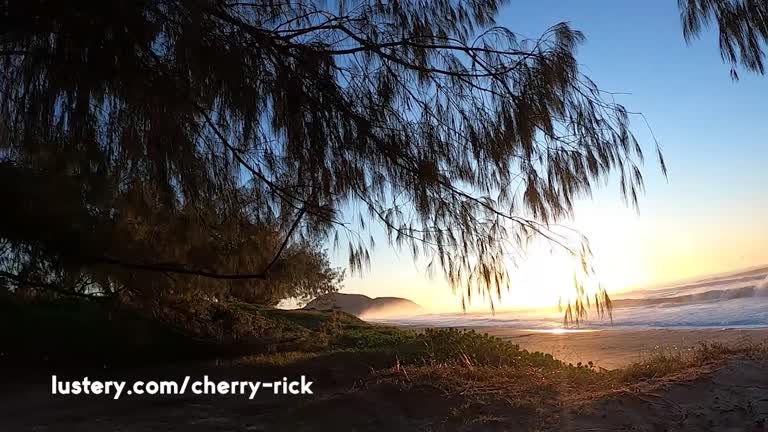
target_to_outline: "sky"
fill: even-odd
[[[650,127],[639,117],[633,117],[633,130],[649,156],[653,154],[652,132],[661,145],[670,172],[666,180],[653,157],[648,157],[644,169],[646,192],[640,199],[640,213],[622,203],[617,187],[609,186],[576,205],[576,219],[562,222],[588,236],[594,254],[595,278],[612,293],[699,276],[768,264],[768,102],[768,78],[741,71],[739,82],[731,81],[728,65],[722,64],[714,31],[689,45],[683,40],[676,0],[654,0],[642,2],[595,0],[572,1],[541,0],[534,2],[513,2],[502,11],[496,23],[528,37],[536,37],[552,25],[565,20],[587,37],[576,55],[582,69],[602,90],[623,93],[614,97],[631,111],[643,113]],[[348,275],[342,292],[408,298],[434,311],[461,311],[461,301],[438,272],[430,279],[425,272],[426,262],[415,262],[407,250],[399,252],[387,245],[382,231],[373,231],[378,244],[371,254],[371,269],[361,277]],[[525,263],[510,269],[512,284],[497,307],[522,307],[554,305],[559,297],[573,291],[572,263],[561,254],[545,248],[532,248]],[[347,259],[344,248],[330,251],[334,265],[346,267]],[[488,300],[474,297],[469,310],[490,310]]]

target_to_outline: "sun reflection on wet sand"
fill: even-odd
[[[590,329],[575,329],[557,328],[552,329],[533,329],[527,330],[532,332],[541,333],[556,334],[556,335],[576,333],[584,333],[601,331],[602,330]]]

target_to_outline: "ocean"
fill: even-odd
[[[768,327],[768,266],[739,272],[707,277],[650,289],[632,291],[611,296],[613,301],[612,319],[592,317],[578,326],[564,326],[562,313],[556,310],[540,311],[499,311],[495,313],[448,313],[370,318],[366,320],[380,323],[424,327],[501,327],[539,331],[556,331],[564,329],[594,330],[621,329],[646,329],[755,328]]]

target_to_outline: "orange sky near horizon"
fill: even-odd
[[[768,224],[763,222],[768,205],[758,206],[753,213],[735,214],[718,212],[702,213],[684,218],[673,218],[648,212],[637,213],[617,200],[606,199],[593,202],[584,202],[577,210],[577,219],[563,224],[577,229],[588,237],[593,251],[592,262],[595,268],[595,278],[612,294],[712,274],[733,271],[760,265],[768,265]],[[378,245],[372,256],[372,270],[361,277],[348,275],[343,292],[365,294],[372,297],[393,296],[409,298],[431,311],[461,311],[460,295],[453,294],[439,271],[431,280],[425,273],[425,263],[413,260],[408,252],[397,252],[385,245]],[[567,298],[573,294],[573,274],[578,265],[564,253],[552,252],[548,246],[530,249],[526,260],[510,270],[512,282],[510,290],[503,292],[501,302],[494,298],[497,309],[556,306],[560,297]],[[475,311],[490,311],[489,302],[476,294],[468,309]]]

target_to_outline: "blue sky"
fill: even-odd
[[[669,168],[669,180],[664,179],[653,157],[649,157],[644,168],[647,191],[640,201],[640,215],[624,207],[614,186],[598,192],[592,201],[579,203],[575,220],[566,223],[583,231],[591,240],[599,273],[613,291],[761,264],[768,264],[768,108],[768,79],[741,70],[739,82],[730,80],[729,67],[721,62],[714,31],[689,45],[683,40],[676,0],[638,2],[594,0],[577,1],[547,0],[532,2],[516,2],[502,10],[497,23],[533,39],[555,23],[567,21],[587,37],[577,56],[583,71],[604,90],[625,93],[615,97],[631,111],[643,112],[663,149]],[[387,246],[380,232],[373,232],[379,242],[372,254],[372,270],[363,277],[348,277],[344,292],[358,292],[374,296],[390,295],[407,297],[435,309],[458,309],[459,302],[438,273],[432,281],[424,275],[425,263],[414,262],[407,251],[398,253]],[[548,252],[532,251],[531,264],[512,271],[520,275],[518,283],[502,304],[532,304],[529,292],[536,292],[535,305],[549,300],[556,303],[558,294],[569,288],[570,274]],[[649,155],[653,154],[653,142],[641,117],[633,119],[634,131]],[[344,248],[331,254],[336,265],[346,266]],[[542,283],[541,273],[558,274]],[[474,305],[487,308],[487,304],[476,301]]]

